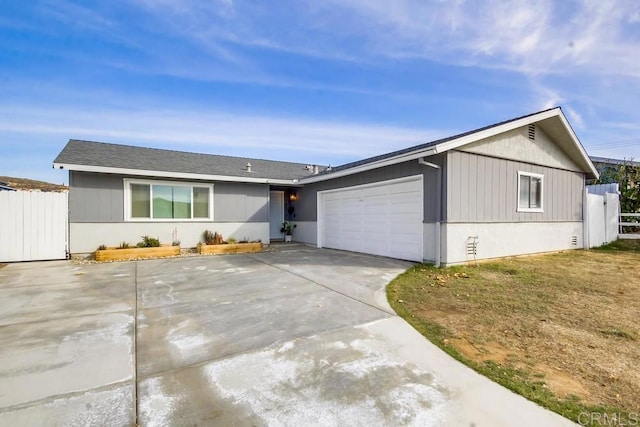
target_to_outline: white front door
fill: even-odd
[[[284,221],[284,191],[270,191],[269,213],[270,231],[270,239],[282,239],[284,234],[280,232],[283,223]]]
[[[423,256],[423,186],[422,175],[406,178],[320,192],[318,217],[319,221],[319,246],[422,262]]]

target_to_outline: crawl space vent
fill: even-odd
[[[572,235],[571,238],[571,245],[573,246],[577,246],[578,241],[578,237],[576,235]]]
[[[529,126],[528,124],[528,138],[533,141],[535,141],[535,138],[536,128],[534,124],[530,124]]]
[[[477,256],[477,247],[478,243],[477,240],[473,239],[475,240],[469,241],[467,243],[467,255],[470,256]]]

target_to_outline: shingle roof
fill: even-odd
[[[91,166],[123,169],[220,176],[282,180],[302,180],[306,178],[313,179],[314,174],[308,169],[306,164],[238,157],[194,153],[160,149],[78,140],[71,139],[55,160],[55,164]],[[555,107],[549,109],[511,119],[448,137],[338,166],[330,169],[324,166],[319,167],[319,175],[326,179],[332,179],[331,174],[422,150],[497,127],[544,113],[559,108]],[[252,172],[246,171],[247,162],[252,164]]]
[[[335,167],[325,173],[335,172],[348,169],[391,158],[416,151],[422,150],[450,141],[476,133],[512,122],[553,110],[558,107],[548,109],[507,120],[455,135],[421,144],[384,154],[349,163]]]
[[[71,139],[53,162],[56,164],[78,165],[128,169],[184,173],[188,174],[217,175],[236,177],[293,180],[312,175],[305,164],[257,159],[186,152],[115,144]],[[251,163],[251,173],[246,170],[247,163]],[[326,167],[320,167],[321,172]]]

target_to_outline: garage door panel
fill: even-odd
[[[391,224],[387,221],[366,221],[363,225],[363,231],[368,234],[377,233],[384,234],[386,237],[389,233],[385,232],[386,228],[387,230]]]
[[[382,199],[377,199],[375,200],[367,200],[363,202],[363,209],[366,214],[375,214],[379,213],[381,214],[389,209],[389,201]]]
[[[382,182],[368,187],[343,189],[320,194],[321,206],[320,214],[322,223],[322,246],[339,249],[413,260],[422,261],[422,210],[423,202],[421,177],[413,179],[393,182]]]

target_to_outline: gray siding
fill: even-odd
[[[89,173],[85,172],[70,171],[69,202],[69,222],[123,222],[124,216],[123,176],[116,175]]]
[[[584,189],[584,173],[534,165],[527,163],[456,151],[450,151],[447,156],[447,196],[447,222],[523,222],[546,221],[582,221],[582,196]],[[543,213],[529,213],[517,212],[517,171],[531,172],[544,175],[543,194]]]
[[[269,186],[264,184],[253,184],[237,183],[219,182],[214,184],[214,220],[217,222],[267,222],[269,213],[268,210],[269,190]]]
[[[422,174],[424,185],[424,222],[434,222],[436,218],[436,206],[435,201],[437,192],[436,185],[436,170],[419,164],[417,160],[407,162],[321,182],[307,185],[297,190],[299,197],[295,204],[295,221],[317,221],[317,192],[320,191],[355,186]],[[429,157],[429,161],[444,167],[443,174],[443,181],[446,181],[446,167],[444,163],[445,155]],[[443,213],[445,208],[443,203]]]
[[[161,180],[151,177],[132,177],[128,176],[70,171],[69,205],[70,207],[69,220],[72,223],[93,222],[97,223],[124,222],[124,178]],[[214,222],[268,222],[268,204],[269,186],[265,184],[255,184],[214,182]]]

